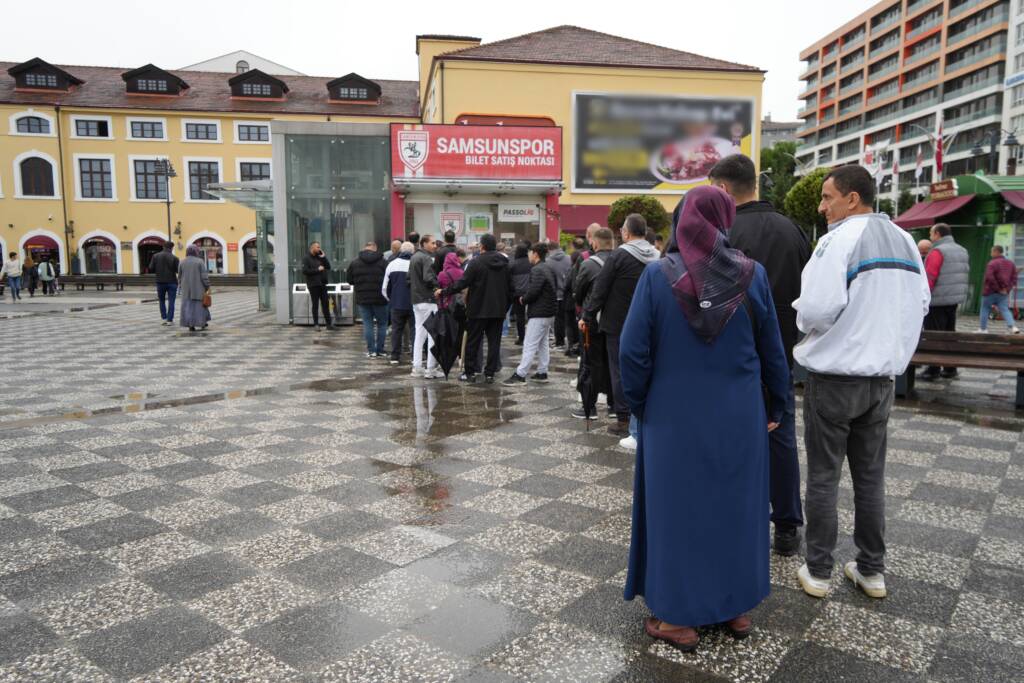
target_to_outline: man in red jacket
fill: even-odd
[[[1008,306],[1008,294],[1016,286],[1017,278],[1017,272],[1013,262],[1004,257],[1004,248],[998,244],[992,248],[991,254],[992,258],[986,268],[984,280],[979,332],[986,333],[988,321],[992,305],[997,307],[1012,334],[1018,334],[1019,330],[1015,323],[1013,316]]]

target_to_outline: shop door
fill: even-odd
[[[110,240],[100,237],[94,237],[86,241],[82,247],[84,258],[86,274],[109,274],[116,273],[116,247]]]
[[[207,266],[208,272],[212,274],[220,274],[224,272],[223,263],[223,256],[221,244],[217,240],[207,237],[196,240],[193,244],[197,245],[203,254],[203,259]]]
[[[50,237],[39,235],[31,238],[25,245],[25,251],[31,255],[33,260],[38,264],[46,258],[58,271],[60,267],[59,248],[58,244]]]
[[[165,239],[156,237],[147,237],[139,242],[138,247],[139,274],[150,274],[149,266],[152,260],[153,256],[162,251]]]

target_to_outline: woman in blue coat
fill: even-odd
[[[737,639],[748,635],[752,625],[746,614],[769,594],[769,431],[777,426],[785,406],[788,369],[767,277],[762,267],[728,245],[726,234],[736,213],[733,201],[724,191],[707,186],[690,190],[676,227],[674,244],[664,258],[647,266],[638,284],[621,337],[620,360],[624,395],[639,422],[630,557],[625,599],[642,595],[654,616],[645,620],[646,633],[688,652],[698,646],[697,626],[725,623]]]

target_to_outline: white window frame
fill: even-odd
[[[134,168],[134,162],[139,160],[146,161],[167,160],[170,158],[165,155],[128,155],[128,165],[130,189],[130,196],[129,201],[140,203],[165,203],[169,201],[173,203],[173,196],[171,179],[169,177],[167,183],[168,199],[148,198],[138,198],[136,194],[136,182]]]
[[[191,176],[189,166],[190,162],[216,162],[218,165],[218,183],[223,183],[224,171],[223,157],[182,157],[182,167],[179,171],[179,177],[184,177],[184,197],[183,201],[187,203],[208,204],[224,203],[226,201],[222,198],[217,198],[212,200],[206,199],[191,199]]]
[[[259,121],[233,120],[234,140],[234,144],[251,145],[271,145],[270,125],[270,121]],[[239,125],[263,126],[267,128],[268,134],[268,141],[242,141],[239,137]]]
[[[95,140],[114,140],[114,130],[111,116],[95,115],[71,115],[70,120],[70,139]],[[100,136],[79,136],[77,133],[77,122],[81,120],[88,121],[105,121],[108,125],[108,134],[106,137]]]
[[[115,155],[111,154],[95,153],[77,153],[73,155],[74,171],[75,201],[90,202],[118,202]],[[97,159],[109,161],[110,166],[111,178],[112,198],[87,198],[83,197],[81,189],[81,170],[79,161],[82,159]]]
[[[53,116],[31,108],[30,109],[18,111],[9,116],[9,127],[8,134],[11,136],[36,137],[56,137],[56,122]],[[17,123],[18,119],[31,116],[41,118],[49,123],[49,133],[33,133],[19,132],[17,129]]]
[[[235,158],[235,178],[237,182],[243,182],[241,178],[241,170],[240,168],[242,163],[265,163],[270,166],[271,180],[273,177],[273,166],[271,157],[258,157],[254,158]]]
[[[126,117],[125,122],[126,130],[125,139],[137,142],[168,142],[168,132],[167,119],[164,117]],[[132,134],[132,122],[145,122],[154,123],[158,122],[162,124],[163,134],[163,138],[150,138],[134,137]]]
[[[181,134],[180,141],[186,143],[214,144],[218,144],[222,142],[222,130],[221,121],[214,119],[181,119],[180,123],[181,129]],[[217,136],[215,140],[195,139],[187,138],[187,129],[186,124],[194,124],[215,125]]]
[[[61,200],[61,188],[58,171],[57,161],[50,155],[42,151],[33,149],[25,152],[15,157],[12,163],[12,170],[14,174],[14,181],[15,191],[14,198],[18,199],[35,200]],[[50,196],[23,195],[22,191],[22,183],[20,169],[21,162],[32,157],[38,157],[50,163],[54,190],[54,194]]]

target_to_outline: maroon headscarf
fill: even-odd
[[[695,333],[710,344],[714,341],[743,301],[754,273],[754,262],[739,251],[730,247],[725,235],[735,219],[735,204],[729,195],[719,188],[708,186],[700,186],[688,192],[674,233],[678,252],[670,254],[664,261],[663,270],[669,277],[673,293]]]

